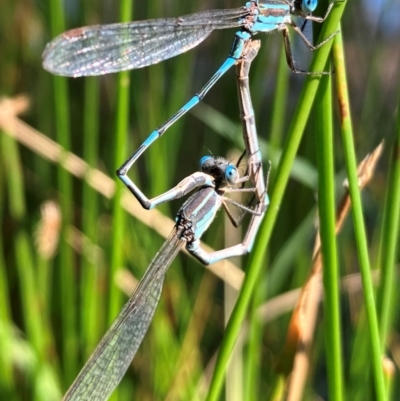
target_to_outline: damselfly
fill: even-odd
[[[216,29],[241,28],[236,32],[232,47],[226,60],[201,90],[170,118],[151,133],[139,148],[119,170],[122,175],[126,173],[139,156],[174,123],[201,100],[221,76],[242,58],[246,45],[256,33],[282,31],[288,64],[294,73],[308,73],[297,68],[293,60],[288,30],[288,26],[292,27],[309,49],[315,50],[332,38],[336,33],[332,34],[316,46],[311,43],[296,24],[291,16],[298,16],[306,20],[321,23],[325,20],[335,2],[330,3],[324,17],[311,16],[317,5],[317,0],[253,0],[236,9],[211,10],[175,18],[157,19],[125,23],[81,27],[61,34],[48,44],[43,54],[43,64],[45,69],[57,75],[77,77],[81,76],[100,75],[124,70],[135,69],[157,63],[185,52],[199,44]]]

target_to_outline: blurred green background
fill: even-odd
[[[2,124],[0,139],[0,400],[58,400],[71,383],[125,301],[130,290],[128,272],[139,279],[164,240],[153,228],[132,217],[120,205],[79,178],[11,138]],[[163,63],[122,75],[75,79],[55,78],[41,68],[41,54],[47,42],[64,30],[83,25],[120,21],[120,3],[108,1],[46,1],[3,1],[0,9],[0,96],[9,97],[25,94],[31,105],[21,116],[22,120],[115,181],[119,201],[123,185],[114,177],[117,166],[156,128],[204,84],[228,55],[235,30],[216,31],[194,50]],[[224,333],[224,308],[230,308],[222,280],[182,253],[168,272],[162,298],[149,332],[113,399],[123,400],[202,399],[213,361]],[[396,0],[349,0],[342,21],[356,153],[359,162],[384,139],[385,148],[374,177],[362,198],[371,267],[379,269],[379,254],[386,253],[382,238],[383,216],[392,151],[399,145],[398,106],[400,83],[400,3]],[[243,151],[234,69],[228,72],[211,90],[202,103],[176,123],[141,159],[131,175],[148,196],[157,196],[197,169],[199,157],[209,153],[234,158],[232,150]],[[265,265],[251,309],[304,284],[310,268],[315,234],[318,173],[316,154],[316,110],[312,111],[291,174],[268,248],[265,252]],[[251,72],[250,80],[258,131],[266,161],[271,160],[271,181],[274,177],[279,156],[306,77],[292,74],[285,63],[281,35],[258,35],[263,44]],[[290,314],[283,310],[266,324],[251,313],[252,335],[243,339],[243,359],[236,360],[236,376],[228,382],[224,400],[264,400],[276,374],[274,367],[284,344]],[[360,291],[340,293],[344,378],[348,400],[375,400],[369,341]],[[240,1],[195,1],[132,1],[131,20],[177,16],[208,9],[240,7]],[[317,325],[309,375],[303,400],[327,399],[328,393],[323,319]],[[399,300],[397,292],[390,302],[391,318],[387,337],[383,340],[394,367],[393,401],[399,393],[400,323],[396,306]],[[353,226],[349,218],[338,238],[338,258],[341,277],[359,272]],[[345,164],[335,89],[333,95],[335,128],[334,153],[337,200],[344,193],[341,184],[345,176]],[[222,212],[203,239],[216,250],[224,247],[224,221]],[[294,37],[294,57],[301,68],[308,69],[312,54]],[[172,219],[183,201],[175,201],[158,209]],[[397,274],[390,282],[398,286]],[[245,271],[247,257],[240,262]],[[121,87],[128,87],[125,99]],[[326,5],[317,14],[322,15]]]

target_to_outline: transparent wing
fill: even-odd
[[[70,30],[60,35],[47,45],[43,55],[43,65],[46,70],[57,75],[70,76],[82,76],[99,75],[144,67],[178,55],[196,46],[202,41],[215,29],[237,27],[243,24],[242,17],[248,14],[246,6],[237,9],[217,10],[212,10],[175,18],[157,19],[117,24],[88,26]]]
[[[69,401],[87,400],[98,401],[107,400],[124,375],[147,331],[160,297],[166,271],[181,248],[186,242],[180,238],[181,231],[174,230],[171,234],[152,261],[135,291],[103,338],[86,364],[62,400]]]

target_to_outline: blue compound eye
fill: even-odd
[[[234,184],[238,181],[239,177],[239,173],[237,168],[236,167],[232,165],[228,165],[226,168],[225,173],[225,180],[230,184]]]
[[[302,4],[301,5],[302,10],[305,14],[309,14],[313,12],[316,8],[318,3],[318,0],[303,0]]]
[[[199,166],[199,167],[201,171],[205,172],[209,171],[211,167],[215,164],[214,158],[211,156],[204,156],[200,159]]]

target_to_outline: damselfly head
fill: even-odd
[[[220,183],[224,182],[229,185],[234,185],[239,180],[240,176],[239,171],[237,167],[229,163],[225,158],[221,157],[203,156],[200,160],[200,167],[201,171],[214,177]]]

